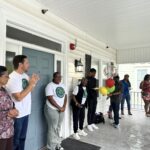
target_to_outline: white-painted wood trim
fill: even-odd
[[[5,65],[5,57],[4,57],[6,53],[6,18],[3,11],[1,7],[0,8],[0,65]]]

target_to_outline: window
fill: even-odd
[[[143,80],[145,75],[147,74],[147,69],[138,69],[137,72],[137,89],[139,89],[140,84],[142,80]]]
[[[7,37],[13,39],[14,39],[28,43],[44,47],[50,49],[60,52],[61,52],[61,44],[55,42],[47,39],[45,38],[40,37],[30,33],[20,30],[19,29],[8,26],[7,27]]]
[[[61,74],[61,61],[59,60],[57,60],[57,72],[60,72]]]
[[[13,52],[7,51],[6,54],[6,66],[8,70],[8,71],[10,74],[13,70],[13,66],[12,62],[15,55],[15,52]]]

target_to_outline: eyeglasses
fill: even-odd
[[[9,78],[9,75],[2,74],[4,75],[0,75],[0,77],[2,77]]]

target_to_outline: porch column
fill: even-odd
[[[0,22],[0,65],[5,65],[6,53],[6,20],[5,16],[3,12],[3,9],[0,5],[0,19],[1,17]]]

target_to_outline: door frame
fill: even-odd
[[[54,55],[54,71],[56,71],[56,66],[57,60],[59,60],[63,63],[61,63],[61,68],[62,76],[65,77],[66,75],[66,74],[63,68],[64,64],[63,65],[64,59],[64,53],[59,52],[49,49],[39,46],[23,42],[7,38],[6,41],[6,51],[15,52],[16,54],[17,55],[22,54],[23,47],[24,47],[36,50],[42,52],[44,52],[49,53]],[[13,48],[14,47],[15,47],[16,45],[17,49]]]
[[[61,73],[63,76],[64,72],[63,68],[64,64],[63,66],[64,58],[62,55],[54,55],[54,66],[55,64],[54,69],[55,73],[57,70],[57,61],[60,61],[61,63]]]
[[[63,81],[66,87],[67,92],[68,90],[68,79],[67,81],[68,75],[68,53],[67,55],[68,49],[68,42],[69,38],[64,35],[60,32],[58,31],[54,31],[54,33],[52,29],[48,30],[49,31],[48,33],[43,30],[42,30],[39,32],[38,28],[35,29],[29,25],[26,25],[18,23],[18,20],[16,23],[14,20],[8,19],[6,21],[6,25],[8,25],[15,28],[31,33],[36,35],[40,37],[44,37],[45,38],[53,41],[56,42],[60,43],[62,46],[62,50],[63,51],[59,52],[49,49],[35,45],[20,41],[6,37],[6,41],[5,41],[7,45],[10,44],[18,45],[19,47],[19,49],[17,53],[15,54],[22,54],[22,47],[26,47],[32,49],[38,50],[40,51],[49,53],[54,54],[54,59],[55,61],[55,57],[60,56],[62,59],[63,68],[62,73],[63,71],[62,77],[63,75]],[[63,133],[63,137],[67,137],[69,134],[66,132],[67,128],[67,119],[68,115],[66,111],[65,114],[63,125],[64,129],[62,135]],[[57,62],[54,62],[54,66],[55,64]],[[41,27],[42,23],[40,26]],[[68,105],[67,107],[69,108]],[[48,29],[47,27],[46,29]],[[55,66],[54,67],[55,69]]]
[[[49,49],[35,45],[27,43],[20,41],[15,40],[13,39],[7,38],[6,41],[6,47],[11,48],[6,50],[8,51],[17,53],[16,54],[16,55],[21,54],[22,54],[23,50],[23,46],[24,47],[32,49],[43,52],[49,53],[54,55],[54,73],[56,70],[56,66],[57,60],[60,60],[61,62],[61,69],[63,78],[63,82],[66,86],[67,88],[66,80],[67,82],[67,68],[65,71],[64,69],[66,65],[64,64],[67,64],[66,55],[64,52],[66,47],[65,48],[65,43],[63,43],[62,48],[63,49],[62,52],[59,52]],[[61,132],[61,135],[64,137],[66,137],[66,133],[65,131],[67,130],[65,130]],[[65,116],[64,119],[62,126],[65,127],[66,122],[65,120]],[[17,50],[16,50],[10,47],[12,46],[16,46],[16,47],[18,46]]]

